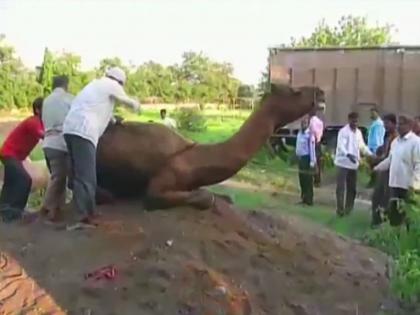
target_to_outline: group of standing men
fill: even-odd
[[[107,71],[105,76],[94,80],[86,86],[74,97],[68,93],[69,79],[65,76],[58,76],[53,79],[53,92],[45,99],[39,98],[33,104],[33,115],[22,122],[10,133],[0,151],[0,157],[5,169],[4,181],[0,201],[0,218],[4,221],[12,221],[23,217],[31,186],[31,178],[23,166],[23,162],[28,156],[39,140],[43,138],[43,148],[50,174],[50,178],[42,206],[41,212],[54,222],[59,218],[60,210],[65,202],[66,184],[73,192],[73,205],[80,215],[74,226],[95,226],[94,215],[96,187],[96,149],[99,139],[112,119],[115,102],[119,102],[132,108],[137,112],[140,108],[139,102],[127,96],[123,88],[126,81],[126,75],[123,70],[117,67],[113,67]]]
[[[413,118],[403,115],[388,114],[381,118],[377,109],[372,107],[371,112],[372,122],[368,131],[368,144],[366,145],[362,133],[358,127],[359,115],[355,112],[348,114],[348,122],[338,133],[334,162],[337,170],[336,185],[336,211],[338,216],[342,217],[350,214],[353,209],[357,191],[357,173],[362,160],[362,155],[367,156],[374,175],[374,191],[372,197],[372,226],[376,226],[382,223],[385,214],[392,225],[399,225],[405,220],[405,213],[401,209],[401,200],[407,200],[411,191],[418,191],[420,187],[420,118]],[[316,116],[316,109],[301,121],[301,129],[297,135],[296,151],[299,161],[299,179],[301,190],[301,203],[308,205],[313,205],[313,187],[320,179],[321,142],[323,127],[322,121]]]

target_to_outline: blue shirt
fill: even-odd
[[[370,152],[376,153],[377,149],[384,144],[385,132],[384,124],[382,120],[378,118],[372,122],[369,128],[368,135],[368,148],[372,151]]]
[[[315,165],[316,161],[315,152],[315,138],[313,134],[312,134],[308,128],[304,131],[300,130],[298,133],[296,143],[296,155],[299,157],[310,155],[310,161],[311,165]]]

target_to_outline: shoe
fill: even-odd
[[[85,217],[83,218],[79,221],[73,224],[67,226],[66,229],[68,231],[78,230],[87,229],[93,229],[97,227],[99,225],[95,222],[94,222],[93,218],[89,216],[90,217]]]
[[[8,206],[1,209],[0,210],[0,221],[2,221],[5,223],[10,223],[14,221],[16,221],[22,218],[22,210]]]

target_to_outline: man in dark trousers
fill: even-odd
[[[413,119],[407,116],[401,115],[398,118],[398,130],[399,136],[392,142],[389,156],[374,168],[375,171],[384,171],[389,170],[389,176],[390,198],[389,205],[387,211],[389,221],[392,226],[396,226],[402,224],[405,220],[405,213],[401,207],[404,201],[408,201],[410,189],[416,192],[420,191],[420,138],[412,131],[413,125]]]
[[[29,155],[39,141],[44,135],[44,129],[41,119],[41,115],[43,99],[38,97],[32,104],[33,110],[33,115],[27,118],[14,128],[5,141],[0,151],[0,159],[4,166],[4,181],[0,197],[0,219],[5,222],[9,222],[20,219],[24,213],[26,207],[32,184],[32,179],[24,167],[23,162]]]
[[[357,178],[357,171],[359,167],[361,158],[361,153],[369,156],[373,155],[364,141],[363,136],[358,126],[358,113],[353,112],[348,115],[348,124],[341,129],[338,134],[335,160],[334,162],[337,168],[336,200],[337,202],[337,216],[343,216],[348,215],[353,209],[356,196]]]
[[[389,182],[389,169],[384,171],[378,171],[376,177],[374,189],[372,196],[372,217],[371,226],[374,227],[380,225],[382,221],[382,215],[385,211],[388,205],[389,201],[389,193],[390,195],[388,180]],[[377,164],[388,157],[390,152],[391,144],[394,140],[398,137],[396,116],[393,114],[389,114],[384,116],[383,120],[386,131],[386,135],[384,145],[377,149],[377,159],[375,159],[374,164]]]
[[[296,148],[296,156],[298,157],[299,165],[299,180],[301,191],[301,204],[312,206],[313,204],[313,186],[314,184],[313,179],[314,167],[316,166],[315,139],[308,127],[308,119],[304,118],[301,122],[301,128],[297,135]]]

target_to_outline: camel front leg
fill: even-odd
[[[168,208],[180,206],[189,206],[203,210],[211,208],[214,204],[215,200],[215,196],[210,192],[204,189],[197,189],[199,190],[187,191],[167,191],[156,193],[149,194],[148,199],[147,207],[156,209],[157,208]]]

